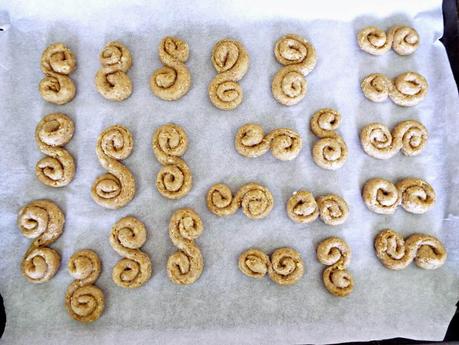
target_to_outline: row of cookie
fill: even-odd
[[[300,36],[293,34],[289,34],[279,38],[274,47],[275,56],[278,62],[284,66],[275,75],[272,82],[272,89],[273,97],[280,103],[287,106],[296,104],[304,98],[307,88],[307,82],[305,78],[314,68],[316,64],[316,53],[312,44]],[[248,52],[240,41],[229,39],[223,39],[215,44],[212,50],[211,59],[213,65],[218,74],[210,83],[208,89],[209,98],[214,106],[223,110],[231,110],[239,106],[243,98],[243,91],[238,82],[242,79],[248,70],[249,62]],[[187,42],[175,37],[165,37],[160,43],[158,51],[160,60],[165,66],[155,70],[150,79],[150,86],[153,94],[164,100],[171,101],[180,99],[188,92],[191,86],[191,74],[185,64],[189,56],[189,48]],[[56,104],[64,104],[70,102],[76,94],[76,87],[69,75],[76,69],[76,59],[72,51],[62,43],[54,43],[47,47],[41,58],[41,69],[45,76],[39,84],[39,90],[42,96],[46,101]],[[132,57],[128,48],[120,42],[114,41],[107,44],[100,53],[100,62],[102,66],[97,73],[95,82],[98,92],[107,99],[115,101],[123,101],[132,94],[133,85],[127,73],[132,65]]]
[[[395,25],[388,29],[387,33],[380,29],[374,26],[369,26],[364,28],[358,32],[357,37],[358,44],[361,49],[366,52],[373,55],[382,55],[388,52],[392,48],[398,55],[405,56],[414,53],[417,49],[420,43],[420,36],[414,28],[402,25]]]
[[[23,257],[21,264],[22,273],[30,283],[43,283],[51,279],[56,273],[60,265],[61,257],[57,251],[48,246],[53,243],[61,236],[64,230],[65,217],[63,212],[54,202],[47,200],[35,200],[22,207],[18,214],[17,225],[24,236],[33,240]],[[113,281],[120,287],[129,288],[136,288],[141,286],[150,279],[152,272],[152,264],[148,255],[140,250],[146,241],[147,231],[144,224],[135,217],[128,216],[119,220],[112,228],[109,240],[112,247],[123,258],[114,266],[112,274]],[[170,256],[167,265],[168,275],[171,281],[177,284],[191,284],[199,278],[203,269],[203,260],[200,250],[193,241],[201,235],[203,228],[203,224],[198,214],[190,208],[182,208],[174,212],[169,223],[169,235],[172,243],[180,250]]]

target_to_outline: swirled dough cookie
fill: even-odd
[[[374,178],[367,181],[364,186],[362,192],[362,196],[365,203],[369,210],[379,214],[393,214],[398,206],[401,202],[400,194],[396,186],[391,182],[387,180],[380,178]]]
[[[403,56],[412,54],[416,51],[419,45],[420,41],[419,35],[415,29],[407,26],[400,25],[396,25],[389,29],[388,35],[392,37],[392,49],[398,54]]]
[[[418,73],[414,72],[407,72],[399,75],[393,79],[389,92],[389,96],[392,101],[396,104],[400,106],[408,107],[416,105],[424,99],[427,93],[428,87],[427,80],[423,76]]]
[[[292,248],[284,247],[275,250],[271,255],[271,263],[268,267],[268,274],[272,281],[280,285],[291,285],[296,283],[304,274],[304,263],[302,258],[299,252]]]
[[[128,98],[132,93],[132,82],[126,72],[132,67],[132,57],[127,47],[120,42],[116,41],[108,42],[101,52],[99,57],[102,67],[97,72],[95,80],[97,91],[106,99],[114,101],[122,101]]]
[[[307,82],[305,78],[315,67],[317,58],[314,46],[308,41],[298,35],[292,34],[288,34],[279,38],[275,45],[274,51],[277,61],[284,66],[275,75],[272,82],[272,92],[275,99],[281,104],[288,106],[295,105],[305,97],[307,89]]]
[[[374,73],[367,76],[362,80],[361,84],[361,88],[363,93],[366,98],[374,102],[384,102],[388,98],[391,87],[392,82],[384,74],[378,73]]]
[[[389,51],[392,45],[393,39],[393,35],[387,34],[382,30],[374,26],[370,26],[363,29],[358,33],[357,38],[358,43],[360,48],[364,51],[370,54],[375,55],[382,55]]]
[[[155,132],[152,139],[152,148],[156,158],[162,166],[157,175],[156,182],[156,187],[161,195],[169,199],[179,199],[188,194],[192,187],[192,176],[191,171],[185,161],[180,158],[186,151],[188,146],[188,138],[182,127],[171,123],[159,127]]]
[[[302,147],[302,139],[298,133],[288,128],[282,128],[276,129],[265,135],[262,127],[257,124],[246,124],[238,129],[235,139],[235,147],[239,154],[243,156],[252,158],[261,156],[271,149],[273,156],[278,159],[283,161],[292,160],[297,157]]]
[[[247,51],[240,41],[225,39],[217,42],[213,48],[211,59],[213,65],[218,74],[211,82],[208,89],[209,98],[214,106],[222,110],[232,110],[239,106],[243,98],[243,91],[238,82],[242,79],[248,70],[249,62],[249,57]]]
[[[128,168],[119,162],[125,159],[131,154],[133,147],[133,140],[131,132],[125,127],[120,125],[115,125],[107,128],[99,135],[96,146],[96,151],[100,164],[109,172],[98,177],[93,184],[91,191],[91,195],[95,202],[104,207],[112,209],[117,209],[123,207],[133,199],[135,194],[136,188],[134,177]]]
[[[35,173],[40,182],[51,187],[62,187],[67,185],[73,180],[75,172],[75,163],[73,158],[67,150],[62,147],[71,140],[74,132],[74,124],[71,118],[62,113],[53,113],[45,116],[38,124],[35,131],[35,140],[37,145],[41,152],[47,155],[48,157],[40,159],[35,166]]]
[[[287,213],[290,219],[298,223],[308,223],[312,222],[318,218],[319,214],[319,208],[313,194],[305,190],[301,190],[294,193],[289,199],[287,203]]]
[[[113,267],[112,276],[113,281],[119,286],[125,288],[136,288],[142,286],[151,278],[152,272],[152,265],[150,257],[140,250],[146,241],[147,231],[144,224],[133,216],[128,216],[119,220],[113,227],[109,238],[112,248],[120,255],[124,257]]]
[[[371,156],[380,159],[388,159],[392,157],[401,150],[404,155],[413,156],[420,154],[426,145],[428,138],[428,134],[427,130],[420,122],[413,120],[407,120],[397,124],[391,133],[385,125],[378,123],[372,123],[364,127],[360,133],[360,140],[363,148],[366,153]]]
[[[99,319],[104,309],[105,303],[104,295],[101,289],[94,285],[101,272],[101,263],[97,254],[93,250],[85,249],[76,252],[71,257],[68,263],[68,269],[70,274],[76,280],[71,283],[67,289],[65,297],[65,306],[70,316],[75,320],[85,323],[89,323]]]
[[[405,178],[397,183],[396,186],[400,195],[401,202],[401,206],[408,212],[418,214],[422,214],[428,211],[432,208],[435,203],[436,199],[436,195],[434,190],[430,184],[423,180],[416,178]]]
[[[342,137],[337,134],[335,130],[339,127],[341,118],[340,114],[335,110],[328,108],[323,108],[314,113],[311,119],[310,124],[311,131],[320,138],[313,146],[312,153],[313,159],[316,164],[323,169],[334,170],[341,168],[347,160],[348,152],[347,146]]]
[[[264,277],[268,272],[269,268],[271,264],[270,259],[264,252],[258,249],[254,248],[250,248],[242,253],[239,257],[238,264],[240,271],[249,277],[254,278],[260,279]]]
[[[213,213],[218,216],[225,216],[233,214],[241,207],[243,212],[249,219],[261,219],[266,217],[271,212],[273,205],[273,197],[270,191],[265,187],[256,183],[248,183],[241,187],[234,197],[229,187],[224,184],[216,184],[211,187],[207,194],[207,208]]]
[[[27,280],[32,283],[41,283],[46,282],[52,278],[56,273],[60,265],[61,257],[57,251],[48,247],[52,243],[54,242],[62,235],[65,218],[63,213],[57,205],[51,201],[47,200],[35,200],[24,206],[19,212],[17,220],[17,224],[22,234],[28,238],[33,239],[32,243],[22,259],[21,266],[22,273]]]
[[[39,87],[39,91],[44,100],[48,102],[60,105],[70,102],[74,98],[76,91],[75,85],[68,75],[72,73],[76,68],[76,60],[72,51],[61,43],[56,43],[49,45],[43,53],[41,59],[41,69],[45,76],[40,82]]]
[[[320,218],[324,223],[330,225],[334,225],[334,226],[343,224],[347,220],[349,213],[349,209],[347,204],[345,200],[339,196],[335,194],[327,194],[329,195],[324,195],[317,198],[317,202],[319,210]]]
[[[332,294],[339,297],[343,297],[348,295],[352,292],[354,284],[351,273],[347,270],[347,266],[349,265],[351,257],[351,250],[345,241],[337,237],[330,237],[320,243],[317,248],[317,259],[323,264],[329,266],[323,272],[323,283],[327,290]]]
[[[186,42],[176,37],[167,36],[161,40],[158,50],[160,60],[165,66],[155,70],[150,80],[150,86],[154,95],[164,100],[170,101],[177,100],[184,96],[189,90],[191,86],[191,75],[185,64],[189,56],[189,48]]]
[[[433,236],[429,235],[416,233],[410,236],[405,240],[399,233],[391,229],[384,229],[376,236],[374,245],[377,256],[383,265],[387,268],[395,270],[400,270],[406,268],[414,259],[417,266],[424,269],[436,269],[442,266],[446,260],[447,256],[446,250],[441,242]]]
[[[173,254],[168,258],[167,267],[167,273],[170,280],[176,284],[187,285],[194,283],[201,276],[204,266],[203,256],[195,241],[202,233],[203,229],[203,224],[201,219],[195,211],[189,208],[183,208],[177,210],[172,216],[169,225],[169,235],[173,244],[177,247],[178,251]]]

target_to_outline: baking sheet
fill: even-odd
[[[402,2],[389,0],[369,8],[368,2],[323,1],[314,5],[292,1],[170,2],[78,2],[1,2],[0,6],[2,25],[10,28],[0,34],[0,225],[1,231],[0,290],[5,300],[7,319],[4,344],[62,344],[65,339],[75,344],[97,343],[163,343],[174,340],[178,343],[326,343],[400,337],[429,340],[442,340],[459,298],[459,199],[459,177],[458,97],[444,47],[438,40],[442,35],[441,1]],[[52,199],[66,212],[65,234],[51,246],[61,252],[63,265],[55,277],[47,284],[31,285],[20,275],[19,264],[31,241],[22,236],[16,226],[18,208],[39,197]],[[116,123],[124,124],[134,133],[134,152],[124,162],[135,175],[138,189],[135,199],[125,208],[114,211],[101,208],[90,198],[90,187],[97,176],[104,172],[95,155],[96,136],[106,127]],[[34,144],[34,127],[45,114],[62,110],[74,119],[77,131],[67,147],[77,162],[75,181],[63,189],[52,189],[39,183],[33,173],[36,162],[43,156]],[[295,107],[283,107],[275,102],[270,91],[272,77],[281,66],[274,58],[273,47],[277,37],[292,31],[312,41],[318,53],[317,68],[307,77],[309,89],[306,98]],[[400,272],[384,269],[373,253],[373,239],[377,231],[390,226],[405,235],[418,231],[436,234],[444,243],[449,253],[447,264],[435,271],[424,271],[413,265]],[[193,172],[193,190],[184,198],[176,202],[161,198],[153,183],[160,167],[151,150],[151,136],[156,127],[171,121],[183,126],[191,140],[184,158]],[[103,260],[103,272],[96,284],[106,292],[106,310],[98,321],[87,326],[68,318],[63,303],[66,288],[72,280],[65,267],[70,255],[80,248],[94,248]],[[366,210],[359,193],[365,180],[379,176],[393,180],[407,176],[421,177],[433,185],[439,198],[433,210],[423,215],[409,214],[400,209],[392,216],[377,215]],[[111,280],[111,269],[120,258],[107,242],[112,225],[124,215],[134,215],[146,224],[149,238],[142,249],[152,257],[153,278],[141,289],[129,290],[118,288]],[[197,241],[205,260],[205,271],[195,285],[184,287],[171,284],[164,269],[169,255],[175,251],[168,237],[167,224],[175,208],[191,206],[201,215],[206,229]],[[226,36],[242,40],[251,58],[249,69],[241,84],[245,92],[242,106],[231,112],[218,111],[208,101],[207,86],[216,73],[209,60],[213,43]],[[407,118],[419,119],[429,130],[430,140],[421,157],[409,158],[400,154],[387,161],[376,160],[363,153],[357,136],[362,125],[378,120],[390,127]],[[190,45],[189,67],[192,75],[192,90],[180,101],[168,103],[152,96],[148,83],[152,71],[161,66],[157,53],[157,45],[165,35],[178,35]],[[292,287],[281,287],[266,279],[257,282],[242,275],[236,266],[239,253],[254,245],[268,252],[283,246],[293,246],[301,252],[307,268],[304,278]],[[240,211],[233,216],[219,219],[207,210],[204,197],[211,184],[224,181],[234,191],[248,181],[258,181],[272,190],[276,206],[265,220],[250,221]],[[304,148],[296,160],[282,163],[268,154],[254,160],[239,156],[232,146],[236,129],[248,122],[258,122],[267,130],[282,127],[295,128],[304,139]],[[71,76],[77,86],[77,97],[70,103],[61,107],[43,102],[36,88],[43,75],[39,67],[41,53],[50,42],[63,41],[76,53],[78,68]],[[370,103],[362,96],[359,86],[361,77],[379,71],[391,77],[412,69],[426,76],[430,86],[428,97],[415,108],[400,108],[389,101],[383,104]],[[94,77],[99,67],[98,54],[106,42],[116,39],[125,43],[132,52],[134,65],[129,72],[135,91],[129,99],[119,104],[104,100],[95,90]],[[322,170],[313,163],[310,150],[316,139],[308,129],[311,113],[324,106],[340,110],[343,122],[339,130],[349,146],[349,159],[343,168],[334,172]],[[350,207],[350,219],[341,227],[330,227],[318,221],[308,225],[296,225],[286,217],[285,204],[292,192],[303,187],[318,195],[331,192],[344,196]],[[324,289],[320,274],[325,267],[315,260],[315,245],[330,235],[342,236],[354,250],[350,268],[355,280],[355,289],[348,298],[335,298]],[[423,41],[415,54],[403,58],[391,52],[379,58],[358,50],[355,33],[367,24],[386,28],[398,22],[416,27]]]

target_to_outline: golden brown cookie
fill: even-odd
[[[35,131],[35,140],[37,145],[41,152],[49,156],[41,159],[37,163],[35,169],[35,173],[40,182],[51,187],[62,187],[67,185],[73,180],[75,173],[75,163],[73,158],[67,150],[62,147],[71,140],[74,133],[74,124],[71,118],[62,113],[53,113],[45,116],[38,124]]]
[[[155,132],[152,139],[152,148],[156,158],[162,166],[157,175],[156,182],[156,187],[161,195],[169,199],[179,199],[188,194],[192,187],[192,175],[188,166],[180,157],[186,152],[188,145],[188,138],[182,127],[171,123],[159,127]]]
[[[342,137],[337,134],[336,129],[339,127],[341,118],[340,114],[335,110],[328,108],[323,108],[314,113],[311,119],[310,124],[311,131],[320,138],[313,146],[312,153],[313,159],[316,164],[323,169],[334,170],[341,168],[347,160],[348,154],[347,146]]]
[[[125,288],[136,288],[142,286],[151,278],[152,272],[152,265],[150,257],[140,250],[146,241],[147,231],[144,224],[133,216],[128,216],[119,220],[113,227],[109,238],[112,248],[120,255],[124,257],[113,267],[112,276],[113,281],[119,286]]]
[[[273,156],[278,159],[283,161],[292,160],[297,157],[302,147],[302,139],[298,133],[288,128],[282,128],[276,129],[265,135],[262,127],[257,124],[246,124],[238,129],[235,139],[235,147],[239,154],[246,157],[259,157],[271,149]]]
[[[426,269],[436,269],[443,265],[447,257],[447,253],[442,243],[436,238],[430,235],[420,234],[414,234],[410,236],[405,240],[399,233],[391,229],[384,229],[376,236],[374,245],[377,256],[383,265],[387,268],[395,270],[400,270],[406,268],[414,259],[417,266]]]
[[[320,243],[317,248],[317,259],[323,264],[329,266],[324,270],[322,275],[324,284],[327,290],[332,294],[339,297],[343,297],[348,295],[352,292],[354,284],[351,273],[347,270],[347,266],[349,265],[351,257],[351,250],[345,241],[337,237],[330,237]]]
[[[288,34],[279,38],[275,45],[274,51],[277,61],[284,66],[275,75],[272,82],[272,92],[275,99],[281,104],[288,106],[295,105],[305,97],[307,89],[307,82],[305,78],[315,67],[317,59],[315,49],[311,43],[298,35],[292,34]]]
[[[400,195],[401,201],[401,206],[408,212],[418,214],[422,214],[430,210],[434,206],[436,199],[436,195],[434,190],[430,184],[423,180],[416,178],[405,178],[397,183],[396,186]]]
[[[170,101],[177,100],[184,96],[189,90],[191,86],[191,75],[185,64],[189,56],[189,48],[186,42],[176,37],[166,36],[160,43],[158,51],[160,60],[165,66],[155,70],[150,80],[150,86],[154,95],[164,100]]]
[[[76,68],[76,60],[72,51],[61,43],[56,43],[49,45],[43,53],[41,59],[41,69],[45,76],[40,82],[39,87],[39,91],[44,100],[48,102],[60,105],[70,102],[74,98],[76,91],[75,85],[68,75],[72,73]]]
[[[428,138],[428,134],[427,130],[420,122],[413,120],[408,120],[399,123],[395,126],[391,133],[387,127],[379,123],[372,123],[364,127],[360,133],[360,140],[363,148],[366,153],[371,156],[380,159],[388,159],[392,157],[399,151],[408,156],[414,156],[420,154],[426,145]]]
[[[93,250],[85,249],[76,252],[71,257],[68,263],[68,268],[69,272],[75,280],[71,283],[67,289],[65,297],[65,306],[70,316],[75,320],[85,323],[89,323],[98,320],[104,310],[105,302],[104,293],[94,284],[100,275],[101,271],[101,263],[97,254]]]
[[[243,91],[241,87],[238,83],[244,76],[248,70],[249,62],[249,57],[247,51],[240,41],[229,39],[225,39],[217,42],[213,48],[211,58],[212,63],[218,74],[211,82],[208,89],[209,98],[214,106],[222,110],[232,110],[239,106],[243,98]]]
[[[107,128],[99,135],[96,146],[96,151],[100,164],[109,172],[98,177],[93,184],[91,191],[91,195],[95,202],[104,207],[112,209],[120,208],[126,205],[134,198],[136,190],[135,180],[133,175],[127,167],[119,162],[125,159],[131,154],[133,147],[133,140],[131,132],[125,127],[120,125],[115,125]]]
[[[271,255],[271,263],[268,267],[268,274],[272,281],[280,285],[290,285],[294,284],[301,279],[304,274],[304,263],[302,258],[299,252],[292,248],[284,247],[275,250]]]
[[[271,264],[270,259],[265,253],[258,249],[254,248],[250,248],[242,253],[239,257],[238,264],[240,271],[249,277],[260,279],[264,277],[268,272],[269,268]]]
[[[49,281],[56,273],[60,265],[61,257],[57,251],[48,247],[52,243],[56,241],[62,234],[65,220],[63,213],[57,205],[51,201],[47,200],[36,200],[29,203],[20,210],[17,219],[17,224],[21,232],[25,237],[33,239],[32,243],[22,259],[21,266],[22,273],[27,280],[32,283],[41,283]]]
[[[203,256],[195,241],[202,233],[203,229],[202,221],[198,214],[193,210],[189,208],[183,208],[177,210],[172,216],[169,225],[169,235],[172,242],[179,250],[170,256],[167,263],[167,271],[169,279],[176,284],[187,285],[194,283],[201,276],[204,266]]]
[[[132,57],[128,48],[120,42],[116,41],[113,41],[106,44],[106,45],[101,52],[99,57],[102,67],[97,72],[95,80],[97,91],[106,99],[114,101],[122,101],[128,98],[132,93],[132,82],[126,72],[132,67]]]
[[[217,216],[225,216],[233,214],[241,207],[243,212],[249,219],[261,219],[266,217],[271,212],[273,205],[273,197],[270,191],[265,187],[256,183],[249,183],[242,186],[233,198],[232,192],[226,184],[214,184],[209,190],[207,194],[207,205],[209,210]]]

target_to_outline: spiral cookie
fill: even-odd
[[[104,293],[94,284],[100,275],[101,271],[101,263],[97,254],[93,250],[85,249],[76,252],[71,257],[68,263],[68,269],[70,274],[76,280],[71,283],[67,289],[65,297],[65,306],[70,316],[75,320],[85,323],[96,321],[101,315],[104,309]]]
[[[48,186],[55,187],[62,187],[67,185],[73,180],[75,172],[75,164],[73,158],[66,149],[62,147],[70,141],[74,132],[74,124],[71,118],[62,113],[54,113],[45,116],[38,124],[35,131],[35,140],[40,151],[48,156],[37,162],[35,169],[35,173],[40,182]]]
[[[342,137],[337,134],[336,131],[340,124],[341,118],[340,114],[334,110],[327,107],[316,112],[312,117],[310,123],[311,131],[320,138],[313,146],[312,153],[314,162],[323,169],[334,170],[341,168],[347,160],[348,152],[347,146]]]
[[[292,160],[297,157],[302,147],[302,139],[298,133],[288,128],[283,128],[275,129],[265,136],[263,129],[259,124],[246,124],[238,129],[235,139],[235,147],[239,154],[243,156],[252,158],[261,156],[271,149],[273,156],[278,159],[283,161]]]
[[[391,182],[387,180],[380,178],[374,178],[367,181],[364,186],[362,192],[362,196],[365,203],[369,210],[379,214],[393,214],[398,205],[400,205],[401,201],[400,195],[398,190],[396,186]]]
[[[184,130],[179,126],[171,123],[159,127],[154,133],[152,141],[152,147],[156,158],[163,167],[158,172],[156,180],[156,187],[161,195],[169,199],[179,199],[185,196],[191,190],[192,184],[192,174],[187,164],[180,158],[185,152],[188,146],[188,138]]]
[[[366,52],[373,55],[381,55],[386,53],[391,47],[398,55],[410,55],[418,48],[420,40],[419,36],[416,30],[407,26],[397,25],[390,28],[386,34],[383,30],[373,26],[366,27],[359,32],[357,38],[360,48]]]
[[[387,127],[379,123],[372,123],[364,127],[360,133],[360,140],[363,148],[366,153],[371,156],[380,159],[388,159],[392,157],[399,151],[408,156],[414,156],[420,154],[426,145],[428,138],[428,134],[427,130],[420,122],[413,120],[407,120],[397,124],[391,133]]]
[[[147,282],[150,278],[152,273],[152,264],[149,256],[140,250],[146,240],[147,232],[144,224],[134,217],[129,216],[121,219],[113,226],[110,237],[110,244],[115,251],[124,258],[115,265],[112,272],[112,280],[119,286],[125,288],[136,288],[141,286]]]
[[[315,49],[311,43],[300,36],[293,34],[289,34],[279,38],[275,45],[274,51],[277,61],[284,66],[275,75],[272,82],[272,92],[275,99],[281,104],[288,106],[295,105],[305,97],[307,89],[307,82],[305,78],[315,67],[317,58]]]
[[[261,219],[266,217],[271,212],[273,205],[273,197],[270,191],[265,187],[256,183],[248,183],[240,188],[234,198],[230,189],[226,184],[214,184],[209,190],[207,194],[207,208],[213,213],[218,216],[225,216],[233,214],[237,211],[238,208],[242,208],[243,213],[250,219]]]
[[[339,196],[334,194],[330,194],[318,197],[316,201],[312,193],[304,190],[301,190],[294,193],[287,202],[287,213],[290,219],[298,223],[309,223],[315,220],[320,216],[321,220],[326,224],[331,225],[338,225],[342,224],[347,220],[349,212],[348,206],[344,199]]]
[[[131,54],[127,47],[120,42],[116,41],[112,41],[105,46],[101,52],[99,57],[102,67],[98,71],[95,79],[97,91],[106,99],[114,101],[122,101],[128,98],[132,93],[132,82],[126,72],[132,67],[132,59]]]
[[[238,265],[240,271],[249,277],[260,279],[264,277],[268,272],[270,264],[271,266],[270,258],[262,251],[258,249],[254,248],[250,248],[244,252],[239,256]]]
[[[179,250],[170,256],[167,263],[167,271],[169,279],[176,284],[187,285],[194,283],[201,275],[204,264],[201,252],[194,241],[202,234],[203,226],[201,219],[196,212],[189,208],[184,208],[178,210],[173,214],[169,224],[169,235],[173,243]]]
[[[387,78],[384,74],[378,73],[374,73],[367,76],[362,80],[361,84],[361,88],[363,93],[366,98],[374,102],[384,102],[388,98],[391,87],[391,80]]]
[[[408,212],[418,214],[422,214],[430,210],[433,206],[436,200],[436,195],[434,190],[430,184],[420,179],[416,178],[407,178],[397,182],[396,187],[400,195],[401,201],[401,206]]]
[[[61,258],[57,251],[47,246],[56,241],[61,235],[63,231],[64,221],[64,215],[58,206],[53,202],[46,200],[36,200],[29,203],[20,210],[18,215],[17,222],[19,228],[22,234],[28,238],[34,239],[32,243],[22,259],[21,268],[22,273],[29,282],[34,283],[42,283],[51,279],[56,273],[60,265]]]
[[[114,125],[106,129],[99,135],[96,146],[96,151],[100,164],[109,172],[98,177],[95,181],[92,187],[91,192],[92,197],[96,203],[106,208],[115,209],[123,207],[133,199],[135,194],[136,188],[134,177],[127,167],[126,167],[118,161],[126,159],[131,154],[133,147],[133,140],[131,132],[125,127],[120,125]]]
[[[330,237],[320,243],[317,248],[317,258],[320,263],[329,266],[323,272],[323,283],[327,290],[332,294],[339,297],[343,297],[348,295],[352,292],[354,284],[351,273],[347,269],[351,259],[351,250],[345,241],[337,237]]]
[[[446,260],[447,256],[446,250],[441,242],[433,236],[419,233],[413,234],[405,240],[399,233],[391,229],[384,229],[376,236],[374,245],[377,256],[383,265],[387,268],[395,270],[400,270],[406,268],[414,259],[417,266],[424,269],[436,269],[442,266]]]
[[[170,101],[177,100],[184,96],[189,90],[191,86],[191,75],[185,64],[189,56],[189,48],[186,42],[178,38],[169,36],[162,39],[160,43],[158,51],[160,60],[165,66],[155,70],[150,80],[150,86],[153,94],[162,99]]]
[[[39,87],[39,91],[45,101],[60,105],[70,102],[74,98],[76,91],[75,85],[68,75],[72,73],[76,68],[76,60],[72,51],[61,43],[54,43],[47,47],[43,53],[41,59],[41,69],[45,76],[40,82]]]
[[[222,110],[232,110],[239,106],[243,98],[243,91],[238,82],[242,79],[248,70],[249,62],[249,57],[247,51],[240,41],[225,39],[217,42],[212,50],[211,60],[214,67],[218,74],[209,85],[208,92],[210,100],[215,107]]]
[[[428,84],[426,79],[421,75],[415,72],[407,72],[399,75],[395,77],[390,88],[389,95],[390,99],[397,105],[407,107],[416,105],[423,100],[427,93],[428,88]]]

